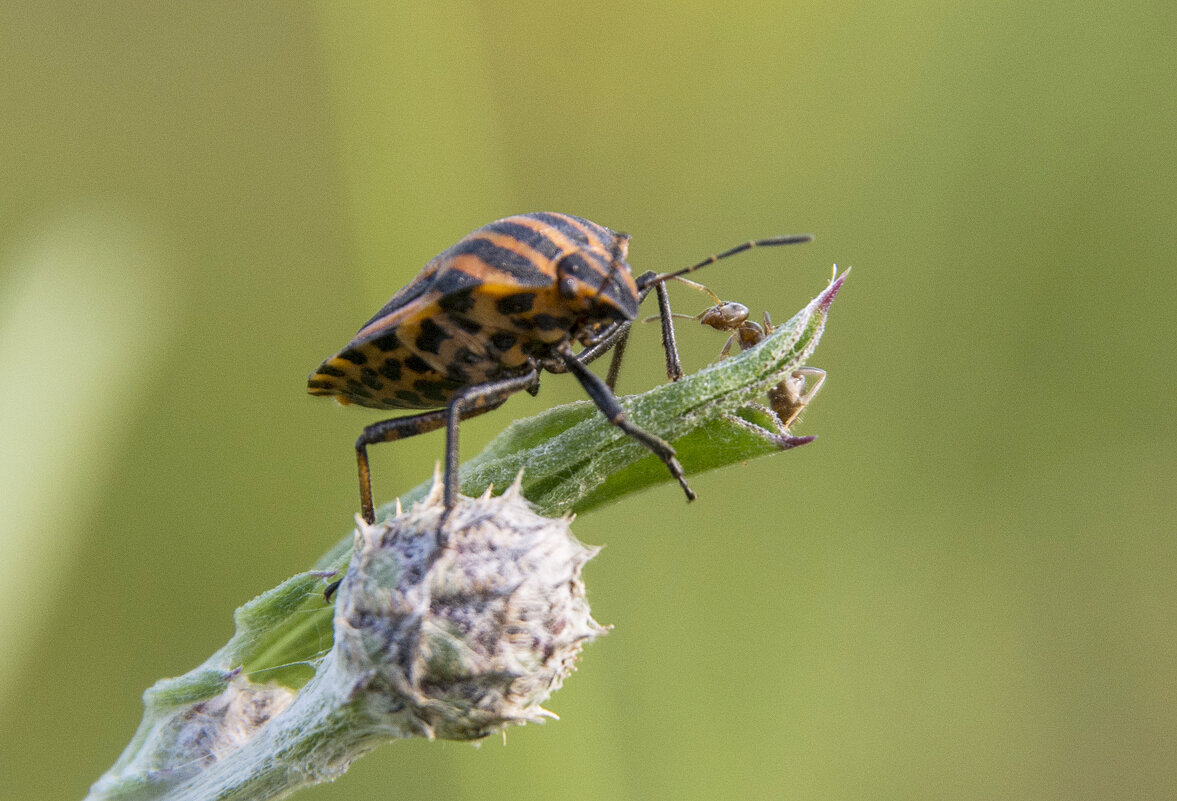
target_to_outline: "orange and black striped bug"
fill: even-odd
[[[763,312],[763,324],[750,320],[750,310],[745,305],[732,301],[723,301],[705,285],[677,276],[678,281],[710,295],[716,303],[697,315],[671,314],[676,318],[694,320],[730,335],[720,354],[720,359],[726,357],[734,344],[738,344],[741,350],[746,350],[758,344],[775,330],[768,312]],[[786,432],[817,394],[826,380],[827,372],[819,368],[801,366],[768,392],[769,404],[773,413],[779,420],[782,432]],[[660,317],[649,317],[644,322],[650,322]]]
[[[635,279],[626,260],[629,236],[576,216],[544,212],[510,216],[477,229],[427,263],[422,271],[386,303],[339,352],[326,359],[307,381],[312,395],[334,396],[338,402],[380,409],[426,409],[421,413],[374,423],[365,428],[355,443],[363,520],[374,522],[367,447],[446,427],[444,505],[452,509],[457,494],[458,422],[496,408],[517,391],[537,392],[540,372],[572,373],[607,419],[663,460],[690,500],[695,497],[670,444],[628,421],[612,390],[624,341],[641,303],[652,289],[658,292],[669,375],[681,374],[673,344],[673,329],[664,282],[753,247],[784,245],[810,241],[808,234],[750,241],[669,274],[644,273]],[[585,365],[616,346],[608,382],[597,377]],[[586,346],[577,354],[572,342]]]

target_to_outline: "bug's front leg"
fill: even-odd
[[[670,309],[669,294],[664,283],[656,283],[654,287],[658,301],[663,346],[665,355],[667,376],[670,381],[677,381],[684,376],[678,351],[673,322],[674,315]],[[580,360],[584,363],[591,361],[609,347],[613,347],[613,353],[606,380],[606,384],[610,390],[615,390],[631,323],[625,322],[620,327],[619,332],[608,337],[596,348],[601,348],[600,353],[594,348],[581,353]],[[647,296],[650,291],[648,287],[639,292],[639,304]]]
[[[626,320],[613,323],[604,330],[576,355],[577,360],[584,364],[591,363],[611,350],[612,354],[606,383],[612,391],[615,387],[616,381],[632,324],[631,321]],[[562,359],[547,359],[542,368],[556,375],[568,372]]]
[[[659,308],[659,313],[661,320],[662,338],[666,362],[667,376],[670,381],[677,381],[684,377],[678,352],[673,323],[673,314],[670,307],[669,294],[663,281],[655,285]]]
[[[590,371],[577,357],[569,345],[565,343],[557,351],[569,372],[573,374],[585,389],[589,396],[610,422],[628,435],[642,444],[662,460],[683,489],[689,501],[694,500],[696,495],[688,484],[674,449],[669,443],[637,426],[627,419],[620,404],[603,380]]]
[[[611,391],[615,391],[621,364],[627,345],[631,326],[627,326],[622,329],[621,333],[616,339],[605,383]],[[582,353],[581,358],[582,363],[587,363],[588,360],[584,359]]]
[[[583,350],[576,357],[581,364],[589,364],[611,350],[612,355],[605,382],[610,392],[615,390],[632,323],[628,320],[616,322],[607,328]],[[667,378],[671,381],[676,381],[684,377],[678,352],[668,292],[662,282],[639,289],[638,298],[639,305],[653,289],[657,293],[662,331],[662,338],[666,361]],[[546,368],[555,373],[568,372],[563,363],[557,362]],[[650,272],[642,276],[652,278],[655,274]]]

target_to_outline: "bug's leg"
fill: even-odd
[[[621,320],[613,323],[600,333],[577,355],[577,359],[583,364],[591,363],[617,345],[619,340],[628,336],[629,328],[633,325],[631,320]],[[652,290],[653,284],[642,287],[640,281],[656,278],[656,273],[648,271],[635,280],[639,281],[638,302],[639,306]],[[563,373],[567,371],[562,362],[554,360],[544,368],[554,373]]]
[[[663,346],[665,351],[667,375],[670,381],[677,381],[683,377],[683,373],[677,347],[673,322],[673,318],[692,319],[699,319],[691,316],[673,313],[670,308],[668,291],[662,283],[655,285],[659,306],[659,314],[647,320],[661,320]],[[613,347],[614,351],[606,379],[606,384],[610,390],[615,390],[621,364],[628,338],[630,325],[626,324],[618,334],[609,336],[598,345],[583,352],[579,356],[581,363],[587,363],[598,357],[605,348]]]
[[[455,505],[458,488],[458,422],[496,408],[504,402],[511,394],[530,387],[538,381],[538,371],[533,369],[525,374],[463,388],[452,397],[445,412],[447,432],[444,489],[444,506],[447,514]]]
[[[677,348],[673,323],[673,314],[670,307],[669,294],[663,281],[655,285],[661,320],[663,347],[665,352],[667,374],[669,381],[676,381],[684,377]]]
[[[651,283],[656,276],[653,272],[647,272],[638,277],[636,281],[639,288],[638,298],[639,303],[647,297],[651,289],[655,290],[657,294],[662,331],[662,338],[666,361],[667,375],[669,380],[676,381],[682,378],[684,374],[681,367],[681,363],[678,353],[674,329],[673,320],[676,315],[671,311],[668,292],[663,281]]]
[[[378,422],[364,428],[356,443],[357,461],[361,500],[361,514],[365,522],[371,524],[375,522],[367,446],[375,443],[390,442],[433,431],[447,425],[451,411],[447,408]],[[506,400],[505,393],[495,402],[484,402],[460,411],[460,419],[465,420],[492,410]],[[456,436],[447,441],[447,471],[449,460],[449,440],[454,442],[453,449],[456,455]],[[479,385],[466,390],[477,390],[489,385]]]
[[[616,346],[619,340],[628,334],[628,330],[632,323],[627,320],[613,323],[577,354],[578,360],[585,364],[591,363]],[[544,369],[555,374],[560,374],[568,372],[561,360],[549,360]]]
[[[375,443],[390,442],[433,431],[446,425],[451,414],[448,408],[378,422],[365,427],[355,443],[361,501],[361,517],[368,525],[374,524],[375,520],[367,446]],[[467,419],[492,410],[506,400],[504,396],[495,403],[488,403],[460,412],[461,419]],[[324,594],[328,603],[339,585],[340,580],[329,585]],[[453,448],[456,454],[456,436],[447,441],[447,494],[449,477],[449,441],[455,442]]]
[[[557,350],[568,369],[579,381],[593,401],[611,423],[646,447],[663,461],[671,473],[679,482],[689,500],[694,500],[696,496],[687,483],[681,465],[676,458],[674,448],[662,439],[638,427],[627,419],[620,404],[603,380],[598,377],[579,361],[566,343]]]
[[[364,521],[370,525],[375,522],[374,510],[372,498],[369,462],[367,452],[367,445],[385,442],[390,442],[435,430],[445,425],[447,411],[443,409],[378,422],[364,428],[355,445],[356,450],[361,500],[361,514]]]
[[[615,391],[620,369],[622,359],[627,345],[630,329],[627,325],[620,335],[616,339],[607,375],[605,382],[611,391]]]
[[[616,386],[622,358],[632,324],[629,319],[615,322],[598,335],[599,336],[577,355],[577,359],[583,364],[590,363],[615,347],[621,352],[615,352],[611,361],[606,382],[610,389]],[[568,372],[561,362],[554,362],[545,369],[558,373]],[[648,295],[653,285],[639,289],[637,298],[639,306]],[[656,275],[652,272],[647,272],[642,275],[649,280]]]

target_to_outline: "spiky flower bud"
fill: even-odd
[[[552,716],[540,706],[571,672],[581,648],[606,630],[591,618],[580,570],[598,550],[582,545],[571,533],[568,518],[547,519],[535,513],[520,493],[518,481],[501,497],[461,498],[448,516],[444,515],[439,481],[430,496],[407,512],[357,531],[355,552],[337,602],[335,653],[347,674],[357,678],[353,698],[363,699],[368,715],[387,714],[389,726],[415,728],[418,735],[458,740],[478,739],[506,727]]]

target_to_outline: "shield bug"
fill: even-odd
[[[374,408],[429,410],[367,425],[355,443],[363,519],[374,522],[367,447],[446,427],[444,504],[451,509],[457,494],[458,422],[494,409],[519,390],[537,391],[540,371],[572,373],[607,419],[660,458],[691,500],[695,496],[669,443],[629,422],[608,383],[591,372],[585,365],[623,341],[643,299],[653,290],[658,290],[669,371],[673,360],[673,330],[663,282],[753,247],[783,245],[810,241],[808,234],[751,241],[666,275],[647,272],[635,278],[626,260],[629,236],[576,216],[545,212],[507,217],[475,230],[428,262],[420,273],[387,302],[340,351],[326,359],[307,380],[312,395],[334,396],[338,402]],[[573,342],[585,347],[579,354],[573,350]]]
[[[741,350],[746,350],[758,344],[775,330],[767,310],[763,315],[763,324],[750,320],[750,310],[738,302],[722,300],[706,286],[684,278],[676,277],[678,281],[710,295],[716,303],[695,316],[673,313],[672,317],[694,320],[730,335],[720,354],[721,359],[727,356],[734,344],[738,344]],[[827,372],[819,368],[801,366],[768,392],[769,405],[780,421],[782,431],[787,431],[817,394],[825,381]],[[644,321],[649,322],[660,318],[651,316]]]

